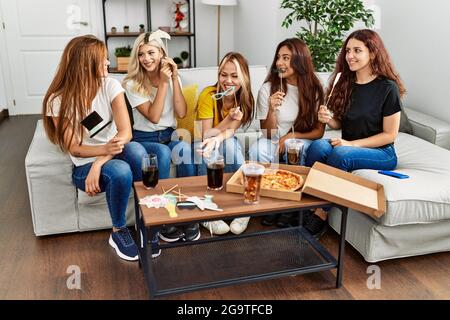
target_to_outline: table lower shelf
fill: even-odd
[[[190,291],[272,278],[331,269],[337,267],[337,262],[323,247],[302,228],[292,228],[252,234],[248,236],[220,240],[216,238],[211,242],[191,242],[185,246],[168,247],[163,249],[161,255],[151,261],[155,281],[156,296]]]

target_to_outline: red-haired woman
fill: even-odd
[[[305,155],[312,140],[319,139],[323,136],[325,125],[318,121],[317,115],[318,109],[323,100],[324,95],[322,86],[315,72],[310,52],[305,43],[297,38],[292,38],[282,41],[278,46],[271,66],[271,70],[259,92],[257,102],[257,116],[261,122],[261,127],[267,134],[266,138],[261,138],[249,148],[249,159],[265,162],[276,162],[280,160],[287,162],[286,147],[291,139],[297,139],[303,141],[303,150],[298,163],[304,165]],[[277,224],[281,227],[287,226],[290,222],[290,216],[282,214]],[[264,225],[273,225],[276,221],[276,216],[270,215],[261,220]]]
[[[141,162],[146,151],[138,142],[130,142],[132,135],[131,127],[124,96],[124,90],[117,80],[107,77],[109,63],[105,44],[94,36],[87,35],[74,38],[65,47],[57,72],[45,96],[43,103],[44,127],[49,139],[69,155],[74,165],[72,175],[73,184],[91,196],[101,192],[106,192],[106,197],[113,228],[109,243],[121,258],[129,261],[138,260],[138,249],[126,225],[126,210],[133,181],[142,181]]]
[[[327,164],[346,171],[351,171],[359,169],[392,170],[397,166],[397,157],[393,146],[399,130],[401,110],[401,98],[405,92],[404,86],[392,63],[379,35],[371,30],[365,29],[356,31],[349,35],[344,44],[337,59],[336,68],[331,78],[332,84],[339,72],[341,75],[327,106],[321,106],[318,115],[319,121],[334,129],[342,129],[342,138],[324,139],[316,141],[310,146],[305,164],[311,166],[317,161]],[[326,229],[326,220],[327,214],[322,210],[316,210],[316,214],[308,215],[305,226],[315,235],[320,236]]]

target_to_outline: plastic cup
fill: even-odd
[[[205,158],[207,169],[207,190],[221,190],[223,187],[223,176],[225,163],[224,162],[224,157],[221,155],[217,155],[209,159]]]
[[[250,163],[242,165],[242,170],[244,178],[244,204],[255,204],[259,203],[260,198],[260,194],[261,180],[265,169],[262,165],[254,163]]]
[[[303,150],[304,143],[300,140],[292,139],[290,139],[287,144],[287,153],[288,163],[291,165],[299,165],[301,161],[301,157]]]

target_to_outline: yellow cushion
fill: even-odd
[[[195,131],[194,126],[196,115],[196,109],[198,90],[198,84],[192,84],[194,85],[187,86],[182,88],[182,92],[186,102],[187,106],[187,111],[185,116],[183,119],[177,118],[177,132],[180,139],[189,143],[192,143]]]

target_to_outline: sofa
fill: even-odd
[[[81,190],[74,187],[71,182],[72,164],[70,158],[48,140],[44,131],[42,121],[38,120],[34,135],[25,159],[26,176],[34,231],[37,236],[111,228],[111,222],[104,193],[91,197]],[[217,67],[205,68],[179,69],[179,73],[183,86],[183,93],[187,99],[188,111],[185,119],[179,121],[179,123],[192,124],[194,120],[196,100],[200,90],[207,86],[215,83],[217,78]],[[242,145],[245,149],[259,137],[259,121],[254,120],[244,133],[239,131],[236,135]],[[252,86],[252,91],[255,97],[267,74],[266,66],[251,66],[250,71]],[[134,203],[133,196],[131,193],[127,209],[127,225],[134,224]],[[193,131],[192,127],[179,127],[180,133]],[[121,81],[125,75],[122,74],[109,75]],[[171,166],[171,177],[175,177],[175,167]]]
[[[399,160],[397,170],[410,175],[411,179],[401,180],[381,175],[373,170],[355,170],[355,174],[383,184],[387,203],[387,212],[379,220],[349,209],[346,240],[369,262],[431,253],[450,250],[450,150],[450,124],[414,110],[406,109],[412,128],[411,134],[400,132],[395,144]],[[37,236],[110,228],[111,224],[104,193],[91,197],[71,184],[72,164],[69,157],[48,141],[43,130],[42,122],[38,121],[25,161],[26,173],[34,231]],[[184,88],[184,92],[188,105],[188,117],[179,123],[193,123],[195,100],[200,90],[216,81],[217,68],[180,69],[180,75]],[[245,132],[240,132],[236,135],[245,151],[259,136],[259,121],[255,120]],[[267,74],[267,69],[263,66],[251,66],[250,70],[252,82],[252,90],[255,97]],[[329,225],[339,233],[340,214],[331,209],[329,217]],[[130,226],[134,220],[134,201],[131,193],[127,213],[127,222]],[[325,137],[339,136],[339,131],[326,131]],[[113,75],[121,80],[124,75]],[[174,176],[173,169],[170,176]]]
[[[450,251],[450,150],[450,124],[419,112],[408,109],[407,113],[412,127],[412,134],[400,132],[395,142],[395,146],[398,159],[397,171],[409,175],[410,179],[398,179],[379,174],[374,170],[356,170],[351,173],[384,185],[386,200],[386,213],[378,219],[374,218],[351,209],[348,214],[346,239],[364,258],[368,262],[377,262],[383,260],[413,256],[445,251]],[[331,209],[329,216],[329,225],[339,233],[341,215],[337,209]],[[340,132],[334,130],[324,133],[327,138],[340,136]]]

